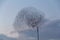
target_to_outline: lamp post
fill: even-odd
[[[39,40],[39,30],[37,26],[37,40]]]

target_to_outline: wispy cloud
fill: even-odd
[[[3,34],[0,34],[0,40],[18,40],[15,38],[9,37]]]
[[[39,28],[40,38],[42,40],[51,40],[49,39],[53,40],[51,39],[55,40],[59,40],[60,38],[60,20],[51,20],[53,21],[44,22],[48,24],[45,24],[41,27]],[[26,29],[28,30],[21,31],[19,34],[20,38],[19,36],[19,39],[26,40],[36,40],[37,38],[36,29],[31,30],[33,29]],[[45,25],[45,26],[44,27],[44,25]]]

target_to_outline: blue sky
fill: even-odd
[[[60,19],[60,0],[0,0],[0,33],[5,33],[6,34],[10,31],[14,30],[12,25],[14,21],[15,17],[22,8],[26,7],[30,7],[31,6],[35,7],[45,13],[45,17],[48,19]],[[9,31],[8,32],[8,30],[9,30]]]

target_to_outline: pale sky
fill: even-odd
[[[29,6],[35,7],[45,13],[45,17],[48,19],[60,19],[60,0],[0,0],[0,33],[9,34],[9,31],[14,31],[12,24],[13,24],[15,17],[22,8],[27,7],[31,7]]]

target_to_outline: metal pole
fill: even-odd
[[[39,28],[37,26],[37,40],[39,40]]]

